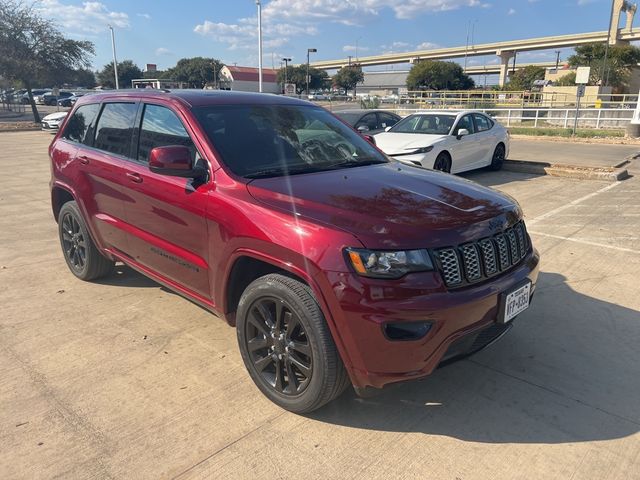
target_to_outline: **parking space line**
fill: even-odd
[[[622,183],[620,180],[616,182],[611,184],[596,191],[572,201],[566,204],[556,208],[546,213],[527,221],[527,225],[533,225],[554,215],[569,208],[576,206],[585,201],[598,195],[614,188]]]
[[[564,240],[572,242],[577,243],[588,245],[600,248],[606,248],[624,252],[640,254],[640,250],[633,249],[611,245],[585,240],[563,236],[528,230],[530,234],[532,234],[555,239]]]

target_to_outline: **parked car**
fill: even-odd
[[[335,111],[334,114],[341,118],[361,133],[365,133],[371,135],[382,132],[386,128],[395,125],[402,117],[392,112],[381,110],[355,109],[345,110]]]
[[[214,312],[236,328],[241,356],[255,385],[276,404],[295,412],[311,412],[336,397],[351,383],[358,393],[431,374],[438,366],[480,350],[510,329],[516,315],[528,308],[538,274],[539,257],[525,229],[522,211],[512,198],[469,181],[394,161],[326,110],[308,102],[287,97],[222,91],[139,91],[90,95],[80,99],[48,149],[52,165],[51,198],[64,258],[71,272],[81,280],[93,280],[110,274],[117,260]]]
[[[85,95],[84,93],[77,92],[73,92],[73,94],[72,95],[65,98],[62,98],[57,101],[58,106],[67,107],[72,107],[76,102],[79,98]]]
[[[314,101],[326,101],[331,100],[329,96],[319,92],[315,92],[308,95],[308,99]]]
[[[32,92],[33,97],[36,104],[44,104],[43,95],[51,90],[47,89],[33,89]],[[20,102],[23,104],[29,104],[29,99],[28,92],[25,91],[20,98]]]
[[[494,170],[500,170],[509,151],[509,132],[492,118],[478,111],[465,110],[463,111],[431,111],[412,114],[385,131],[375,136],[376,145],[388,155],[400,161],[450,173],[457,173],[488,166]]]
[[[73,94],[73,92],[67,91],[59,91],[57,96],[53,95],[53,92],[47,92],[42,96],[44,105],[55,106],[59,99],[63,99],[71,97]]]
[[[68,112],[56,112],[45,116],[41,121],[41,129],[44,131],[48,131],[54,133],[58,131],[59,127],[66,117]]]

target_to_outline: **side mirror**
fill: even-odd
[[[149,169],[156,174],[189,178],[202,177],[206,172],[203,168],[194,168],[192,158],[192,152],[187,146],[172,145],[153,148],[149,155]]]
[[[466,129],[462,128],[464,129],[459,129],[457,134],[457,138],[458,140],[462,138],[464,136],[469,135],[469,133],[468,129]]]
[[[361,125],[357,127],[357,131],[363,133],[361,132],[365,132],[369,131],[369,127],[366,125]]]
[[[385,127],[384,131],[387,132],[393,127],[390,126],[386,126],[388,127]]]

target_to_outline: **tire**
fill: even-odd
[[[505,156],[505,146],[500,142],[496,147],[492,159],[492,161],[489,168],[494,171],[499,171],[502,167],[504,162]]]
[[[66,263],[73,274],[81,280],[90,281],[107,275],[112,272],[115,263],[103,256],[95,245],[89,233],[83,218],[75,201],[71,201],[64,204],[60,210],[58,217],[58,228],[61,245]]]
[[[450,155],[446,152],[441,152],[437,157],[434,163],[433,169],[439,171],[446,173],[451,173],[451,167],[452,163]]]
[[[241,356],[252,379],[263,394],[280,407],[295,413],[307,413],[315,410],[339,396],[350,383],[349,379],[323,315],[311,290],[307,285],[293,278],[280,274],[270,274],[254,280],[245,290],[240,300],[236,317],[237,335]]]

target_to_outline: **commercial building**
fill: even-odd
[[[255,92],[259,92],[259,77],[258,68],[235,66],[224,66],[220,71],[219,77],[220,81],[220,89],[238,91]],[[281,86],[277,80],[277,70],[274,69],[262,68],[262,76],[263,86],[262,91],[265,93],[281,93]]]

